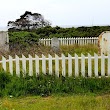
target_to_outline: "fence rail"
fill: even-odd
[[[75,37],[71,38],[58,38],[60,43],[60,45],[75,45],[73,44],[81,45],[94,44],[94,45],[98,44],[98,37],[81,37],[83,38],[79,37]],[[40,43],[41,43],[46,46],[50,46],[51,44],[51,38],[46,38],[48,39],[42,38],[44,39],[39,39]]]
[[[35,57],[32,57],[30,54],[27,59],[23,54],[21,58],[16,55],[15,58],[12,58],[10,55],[8,59],[7,59],[4,57],[2,57],[2,60],[0,62],[0,68],[7,72],[10,72],[12,75],[16,73],[16,75],[20,76],[20,72],[23,72],[24,74],[28,73],[31,77],[33,74],[33,73],[37,75],[41,73],[46,74],[50,74],[50,75],[54,74],[58,76],[59,77],[61,75],[65,77],[68,76],[68,77],[71,76],[76,77],[80,76],[85,77],[93,77],[106,76],[110,76],[110,55],[106,56],[102,55],[103,56],[99,56],[96,54],[93,55],[95,56],[91,56],[88,52],[88,56],[83,56],[85,55],[81,54],[80,58],[76,53],[74,57],[72,57],[69,53],[66,57],[63,53],[59,58],[59,56],[55,54],[55,57],[52,57],[49,53],[48,57],[42,55],[42,57],[38,57],[36,54]]]

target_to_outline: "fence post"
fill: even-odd
[[[25,75],[26,73],[26,58],[22,53],[22,71]]]
[[[64,45],[64,38],[62,38],[62,45]]]
[[[81,42],[83,42],[83,38],[81,36],[80,41],[80,45],[84,44]]]
[[[35,63],[36,71],[36,75],[39,75],[39,58],[36,54],[35,57]]]
[[[101,56],[101,76],[105,76],[105,58],[103,54]]]
[[[68,40],[69,39],[65,38],[65,44],[67,47]]]
[[[49,53],[48,58],[49,56],[49,74],[52,75],[52,57]]]
[[[72,75],[72,57],[69,53],[68,55],[68,76],[71,77]]]
[[[16,60],[15,59],[16,63],[16,75],[20,76],[20,67],[19,58],[16,54],[15,58]]]
[[[65,78],[66,72],[65,62],[66,64],[65,60],[65,57],[63,53],[62,55],[62,74]]]
[[[32,76],[33,72],[33,66],[32,57],[33,56],[29,55],[29,75]]]
[[[60,43],[61,46],[62,44],[62,38],[58,38]]]
[[[59,78],[59,59],[58,55],[55,54],[55,73]]]
[[[92,63],[91,56],[88,52],[88,76],[91,77],[92,75]]]
[[[46,60],[44,55],[42,53],[42,73],[46,74]]]
[[[79,67],[78,60],[78,56],[79,55],[75,54],[75,77],[78,77],[79,75]]]
[[[68,47],[69,43],[69,38],[66,38],[66,44]]]
[[[6,70],[6,59],[3,55],[2,58],[2,66],[4,70],[5,72]]]
[[[13,76],[13,63],[12,58],[9,54],[9,71]]]
[[[94,69],[95,77],[98,77],[98,56],[95,52],[94,54]]]
[[[73,45],[76,44],[76,38],[73,38]]]
[[[81,73],[84,78],[85,76],[85,57],[82,53],[81,55]]]
[[[51,46],[51,38],[49,38],[49,46]]]
[[[73,36],[71,39],[71,45],[73,45]]]

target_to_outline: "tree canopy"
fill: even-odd
[[[17,19],[14,21],[9,21],[7,25],[8,25],[9,29],[12,28],[13,29],[17,29],[24,30],[29,29],[27,30],[40,28],[47,26],[50,26],[51,24],[47,19],[46,21],[42,15],[38,13],[34,13],[27,11],[22,15],[21,15],[19,19]]]

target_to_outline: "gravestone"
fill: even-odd
[[[59,45],[60,47],[59,43],[59,39],[55,37],[53,39],[52,37],[51,43],[51,47],[53,52],[58,53],[60,49]]]
[[[6,31],[0,31],[0,51],[4,52],[5,51],[9,51],[9,39],[8,32]]]
[[[106,32],[102,32],[99,36],[98,42],[99,54],[103,54],[106,55],[110,54],[110,31],[104,31]]]

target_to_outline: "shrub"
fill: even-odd
[[[62,76],[58,78],[57,76],[51,75],[45,75],[41,74],[38,76],[37,77],[33,76],[28,76],[22,77],[12,76],[7,73],[3,72],[0,72],[0,96],[7,96],[11,95],[16,97],[20,96],[31,95],[36,95],[47,96],[53,94],[86,94],[90,93],[95,94],[109,93],[110,91],[110,78],[104,78],[106,77],[98,78],[86,78],[80,77],[76,78],[72,77],[64,77]]]

